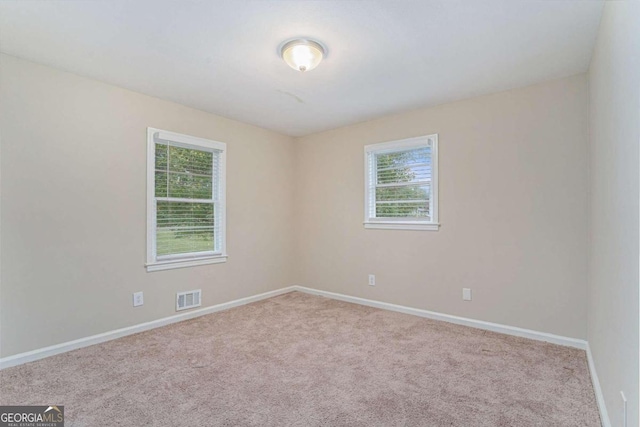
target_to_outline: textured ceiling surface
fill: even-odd
[[[584,72],[588,69],[603,5],[602,1],[547,0],[303,1],[171,1],[165,0],[57,1],[4,0],[0,2],[0,51],[147,94],[290,135],[300,136],[407,110],[434,105]],[[317,39],[328,48],[328,54],[318,68],[305,74],[292,70],[279,57],[278,48],[285,40],[302,36]]]

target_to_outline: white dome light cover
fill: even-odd
[[[307,39],[297,39],[286,42],[281,49],[281,56],[286,63],[292,68],[298,71],[304,72],[314,69],[321,61],[326,52],[324,47],[319,43],[315,41]]]

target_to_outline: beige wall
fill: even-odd
[[[620,390],[626,393],[630,403],[630,425],[638,424],[638,240],[639,36],[632,34],[632,22],[639,17],[638,2],[614,2],[606,5],[589,77],[583,75],[394,116],[293,140],[293,138],[0,54],[0,214],[0,353],[2,357],[172,315],[177,291],[202,288],[204,307],[294,284],[589,340],[613,425],[621,425]],[[146,129],[151,126],[228,143],[228,263],[153,273],[145,272],[145,193]],[[440,134],[440,230],[436,232],[363,229],[363,145],[433,133]],[[133,309],[130,300],[134,291],[145,291],[145,306]],[[462,302],[461,287],[473,288],[473,302]],[[377,287],[368,287],[366,275],[377,274]]]
[[[613,426],[622,426],[623,406],[620,391],[625,393],[629,403],[627,426],[638,426],[638,361],[639,316],[638,312],[639,260],[639,190],[640,85],[640,3],[636,1],[620,1],[606,3],[590,70],[590,233],[588,307],[588,338],[610,418]]]
[[[398,115],[301,138],[296,145],[297,279],[301,285],[372,299],[577,338],[586,338],[587,152],[588,93],[586,75],[579,75],[566,79]],[[437,231],[365,230],[363,226],[363,145],[433,133],[439,133],[440,203],[441,230]],[[461,296],[463,287],[473,288],[473,302],[463,302]],[[376,274],[377,286],[367,286],[368,273]]]
[[[272,132],[4,55],[0,59],[1,195],[1,281],[0,294],[1,356],[6,356],[175,314],[175,291],[202,288],[204,307],[293,284],[290,266],[293,244],[293,139]],[[228,143],[228,263],[149,273],[145,272],[146,192],[146,126],[217,140]],[[144,291],[145,306],[132,308],[133,291]]]
[[[619,390],[625,390],[631,402],[637,402],[638,245],[637,106],[631,97],[638,66],[630,61],[625,4],[607,5],[591,73],[591,175],[588,179],[588,81],[585,75],[402,114],[293,140],[289,137],[8,56],[0,55],[0,189],[1,195],[0,356],[6,356],[175,314],[175,291],[203,288],[204,307],[297,283],[311,287],[578,338],[587,338],[587,310],[589,306],[588,332],[612,420],[619,415]],[[154,273],[145,273],[145,169],[147,125],[228,143],[228,263]],[[442,226],[439,232],[363,229],[363,145],[438,132],[440,144],[440,215]],[[131,306],[131,293],[143,290],[146,304],[138,309]],[[461,287],[473,288],[473,302],[462,302]],[[588,181],[591,185],[591,227],[587,228]],[[367,274],[377,274],[377,287],[367,286]],[[585,283],[590,272],[589,298]],[[636,73],[620,72],[632,66]],[[637,403],[631,412],[637,421]],[[586,265],[590,246],[591,268]]]

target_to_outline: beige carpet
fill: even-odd
[[[584,351],[469,328],[293,292],[278,297],[0,371],[0,404],[64,404],[67,426],[489,426],[599,426],[599,418]]]

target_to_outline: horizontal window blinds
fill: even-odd
[[[220,151],[214,150],[188,148],[162,140],[155,140],[155,192],[154,196],[155,218],[155,244],[156,256],[158,260],[196,254],[201,255],[212,255],[221,253],[220,206]]]
[[[418,219],[431,221],[432,171],[432,147],[429,145],[416,148],[377,152],[373,151],[369,153],[369,218],[406,219]]]

